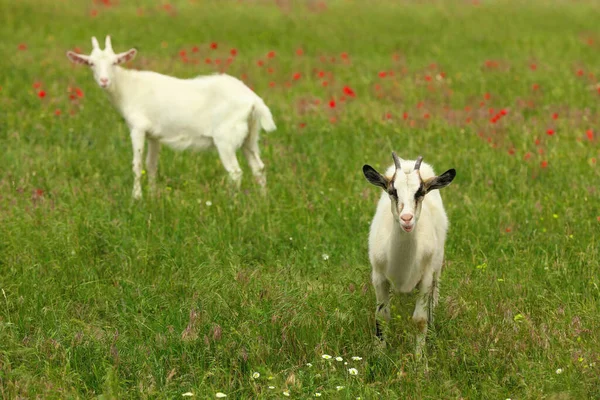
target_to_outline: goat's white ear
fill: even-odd
[[[82,64],[90,66],[92,65],[92,63],[89,58],[89,56],[78,54],[72,51],[68,51],[66,54],[70,61],[77,64]]]
[[[135,48],[133,48],[125,52],[117,54],[115,64],[121,64],[129,61],[136,57],[137,51]]]
[[[427,193],[432,190],[439,189],[443,188],[449,185],[454,179],[456,175],[455,169],[449,169],[449,170],[438,176],[429,179],[424,182],[424,187]]]
[[[389,180],[382,175],[369,165],[363,165],[363,173],[366,179],[372,184],[380,187],[384,190],[388,191]]]

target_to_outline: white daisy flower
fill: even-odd
[[[290,395],[290,392],[286,390],[287,391],[283,391],[283,395],[287,397],[291,396]]]
[[[324,354],[323,353],[322,358],[328,360],[332,358],[333,357],[327,354]]]
[[[563,373],[563,369],[562,368],[558,368],[555,372],[557,373],[555,374],[561,374]]]
[[[355,368],[351,368],[347,370],[349,371],[348,372],[352,375],[358,375],[358,370]]]
[[[362,357],[357,356],[353,356],[352,359],[354,361],[358,361],[362,360]]]
[[[335,360],[339,362],[343,361],[343,358],[339,356],[338,356],[334,358],[336,359]]]
[[[191,397],[195,395],[191,392],[185,392],[187,393],[183,393],[182,396],[183,397]]]
[[[316,392],[314,396],[317,397],[321,397],[321,393],[320,392]]]
[[[268,389],[272,390],[276,388],[273,386],[268,386]]]
[[[326,261],[329,259],[329,255],[325,253],[322,254],[322,258],[325,262]]]
[[[345,386],[336,386],[336,390],[339,391],[345,388]]]
[[[313,366],[312,363],[307,363],[306,366],[311,367]]]
[[[212,206],[212,202],[209,200],[205,202],[206,206],[210,206],[208,207]]]
[[[227,395],[221,392],[217,392],[215,396],[217,398],[223,398],[227,397]]]
[[[259,372],[255,372],[252,374],[252,378],[254,379],[258,379],[260,377],[260,373]]]

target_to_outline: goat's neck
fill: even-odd
[[[115,107],[121,109],[121,106],[123,106],[123,99],[126,93],[128,85],[127,86],[126,81],[131,79],[129,71],[118,66],[115,66],[114,69],[113,80],[110,85],[106,90],[109,98]]]

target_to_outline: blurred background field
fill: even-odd
[[[0,303],[0,394],[5,398],[177,398],[189,392],[197,398],[214,398],[219,391],[231,398],[355,398],[582,399],[600,397],[599,187],[600,4],[593,1],[306,1],[0,0]],[[85,67],[71,65],[65,55],[67,49],[89,54],[93,35],[102,41],[110,33],[115,52],[137,47],[139,56],[127,66],[186,78],[222,71],[244,80],[270,106],[279,130],[261,136],[261,148],[268,175],[268,196],[262,198],[240,151],[238,157],[245,173],[241,193],[231,197],[225,172],[215,152],[176,152],[163,147],[159,164],[158,195],[134,204],[131,199],[131,149],[127,127]],[[455,167],[458,174],[453,184],[442,192],[450,222],[440,302],[428,340],[428,372],[412,359],[414,331],[410,323],[415,296],[394,295],[388,348],[382,352],[373,346],[375,297],[369,279],[367,233],[380,191],[366,182],[360,170],[365,162],[381,170],[392,163],[391,150],[408,159],[421,155],[440,172]]]

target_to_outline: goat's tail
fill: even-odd
[[[269,109],[262,100],[255,103],[253,107],[252,114],[252,119],[259,123],[260,127],[262,127],[266,132],[270,132],[276,130],[276,126],[273,120],[272,114]]]

